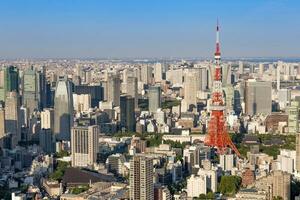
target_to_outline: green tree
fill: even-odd
[[[226,196],[231,196],[235,194],[239,189],[241,184],[241,178],[238,176],[222,176],[221,179],[219,186],[219,191],[223,194],[228,195]]]
[[[273,200],[282,200],[284,199],[280,196],[275,196],[277,197],[273,197]]]

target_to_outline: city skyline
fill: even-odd
[[[262,57],[282,58],[287,57],[299,57],[300,47],[294,44],[300,32],[297,9],[299,2],[291,0],[279,1],[233,1],[226,2],[210,1],[195,1],[191,0],[187,3],[178,1],[120,1],[116,0],[110,1],[88,1],[88,3],[81,1],[40,1],[30,0],[26,2],[15,0],[0,3],[3,10],[0,15],[1,19],[0,43],[5,47],[0,50],[1,59],[44,58],[211,58],[213,51],[215,25],[218,17],[220,21],[220,30],[222,34],[221,40],[225,58],[233,57],[237,58]]]

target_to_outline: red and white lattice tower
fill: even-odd
[[[238,150],[233,143],[227,131],[227,128],[225,123],[226,121],[224,114],[225,108],[225,103],[223,95],[222,85],[221,68],[220,64],[221,56],[219,38],[219,26],[217,22],[216,37],[216,51],[214,57],[215,61],[214,64],[215,64],[213,88],[211,98],[211,102],[210,109],[211,111],[210,116],[210,120],[208,126],[208,134],[205,139],[205,144],[209,146],[213,147],[217,149],[219,154],[224,154],[229,146],[239,157],[240,155]]]

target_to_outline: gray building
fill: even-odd
[[[260,114],[258,113],[265,114],[270,114],[272,110],[272,96],[271,92],[272,88],[271,82],[253,81],[248,81],[246,82],[245,91],[245,97],[244,95],[245,101],[245,113],[249,115]]]
[[[70,140],[70,128],[73,124],[73,104],[71,83],[68,80],[60,79],[57,84],[56,91],[55,89],[54,106],[54,135],[55,133],[57,139],[60,140]]]
[[[127,131],[131,132],[135,131],[136,124],[134,108],[135,108],[134,98],[130,96],[121,96],[120,99],[120,115],[121,129],[125,129]]]
[[[149,107],[149,111],[152,112],[156,112],[159,107],[160,109],[161,105],[161,90],[160,86],[150,86],[148,91]]]

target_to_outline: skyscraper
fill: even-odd
[[[51,129],[53,134],[54,128],[54,110],[51,108],[44,108],[42,112],[41,113],[41,129]]]
[[[288,121],[288,131],[290,134],[294,134],[298,133],[299,129],[299,121],[298,123],[299,117],[299,102],[297,101],[292,101],[290,106],[287,107]]]
[[[22,96],[23,104],[28,110],[30,116],[32,114],[34,110],[39,108],[40,100],[40,94],[38,90],[39,86],[39,82],[38,82],[36,70],[31,66],[32,67],[24,71],[22,82],[22,86],[23,94]]]
[[[68,80],[60,79],[57,84],[56,91],[55,89],[54,108],[54,134],[56,134],[56,138],[59,140],[70,140],[70,128],[73,124],[73,102],[71,84]]]
[[[85,167],[93,165],[96,162],[98,150],[98,145],[99,129],[98,125],[95,125],[91,126],[82,126],[74,127],[72,128],[71,139],[71,150],[72,166]]]
[[[246,114],[250,115],[259,114],[259,113],[264,114],[270,114],[272,110],[272,99],[271,88],[272,90],[271,82],[267,82],[257,81],[248,80],[246,83],[245,92],[245,110]]]
[[[155,82],[161,82],[163,79],[163,75],[162,77],[163,73],[163,65],[160,63],[156,63],[154,66],[154,78]]]
[[[142,65],[141,68],[141,81],[145,84],[150,84],[152,81],[152,67],[148,65]]]
[[[297,172],[300,172],[300,133],[297,133],[296,136],[296,168]]]
[[[5,128],[5,111],[3,106],[0,101],[0,148],[3,148],[3,144],[6,133]]]
[[[134,156],[130,161],[130,175],[129,179],[130,189],[130,200],[153,200],[154,198],[153,174],[153,159],[142,156]]]
[[[105,94],[106,100],[112,102],[114,106],[119,106],[120,104],[120,78],[118,74],[109,74],[108,77],[106,84],[105,90]]]
[[[161,105],[161,90],[160,86],[150,86],[148,91],[149,107],[149,111],[152,112],[156,112],[159,107],[160,109]]]
[[[121,96],[120,99],[120,115],[121,129],[125,129],[126,131],[131,132],[135,131],[136,124],[135,117],[134,107],[135,108],[134,98],[130,96]]]
[[[13,91],[15,92],[11,92],[7,93],[7,95],[5,103],[5,123],[6,131],[11,137],[11,147],[14,148],[21,139],[21,129],[20,122],[21,124],[20,113],[20,98],[17,92]]]
[[[136,77],[130,76],[128,78],[127,76],[126,87],[126,94],[132,96],[134,98],[135,108],[139,107],[138,106],[138,82]]]
[[[13,66],[8,66],[10,67],[6,67],[0,71],[0,100],[5,101],[7,93],[8,92],[14,91],[18,92],[19,90],[19,72],[18,68]]]
[[[185,75],[184,78],[184,102],[187,109],[188,111],[191,105],[192,106],[196,107],[197,103],[197,94],[200,89],[201,84],[200,79],[200,71],[198,70],[188,70]]]

